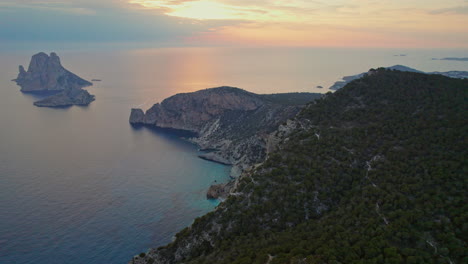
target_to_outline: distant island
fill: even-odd
[[[457,71],[437,72],[439,71],[433,72],[425,72],[414,69],[406,66],[400,65],[396,65],[389,67],[385,67],[385,69],[394,70],[405,72],[423,73],[428,74],[436,74],[441,75],[452,78],[463,79],[468,78],[468,72],[466,71]],[[350,76],[346,76],[342,78],[342,81],[338,81],[333,84],[329,89],[332,90],[337,90],[342,88],[347,84],[352,81],[363,77],[363,76],[367,74],[368,73],[361,73],[359,74]]]
[[[103,80],[99,79],[93,79],[90,81],[95,82],[99,82]]]
[[[468,57],[445,57],[447,58],[442,58],[440,59],[436,58],[432,58],[432,60],[441,60],[456,61],[468,61]]]
[[[269,136],[277,127],[296,115],[309,102],[322,97],[322,94],[311,93],[257,94],[233,87],[218,87],[190,93],[177,94],[155,105],[145,112],[141,109],[132,109],[129,121],[132,125],[143,125],[168,129],[174,129],[192,132],[194,136],[188,140],[195,143],[203,150],[209,150],[199,158],[201,158],[232,166],[231,177],[236,178],[255,164],[265,159],[269,147],[267,143]],[[228,184],[213,187],[208,193],[208,198],[215,198],[226,195],[232,186]]]
[[[82,89],[83,87],[92,86],[92,83],[83,79],[67,70],[61,65],[60,58],[53,51],[50,56],[43,52],[41,52],[32,56],[27,72],[20,64],[18,77],[14,81],[21,87],[21,91],[27,93],[37,93],[50,92],[57,93],[33,104],[40,107],[62,107],[74,105],[87,105],[96,99],[93,95],[89,94],[88,91]]]

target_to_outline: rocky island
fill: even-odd
[[[322,96],[322,94],[306,93],[293,93],[260,95],[237,88],[231,87],[218,87],[195,92],[178,94],[166,99],[155,105],[145,112],[141,109],[132,109],[129,122],[134,125],[143,125],[188,131],[197,136],[188,139],[208,152],[200,156],[201,158],[232,166],[231,177],[236,178],[244,171],[248,170],[257,163],[265,159],[267,152],[267,143],[269,135],[280,125],[297,114],[305,104]],[[210,189],[208,197],[215,198],[225,195],[229,188],[225,185],[219,185],[214,187],[216,191]]]
[[[61,107],[75,105],[87,105],[96,99],[89,92],[81,88],[91,86],[92,83],[83,79],[67,70],[61,65],[60,58],[53,51],[50,56],[43,52],[41,52],[32,56],[27,72],[23,66],[19,66],[19,73],[17,78],[13,80],[21,87],[21,91],[27,93],[36,93],[51,92],[55,94],[33,104],[41,107]]]

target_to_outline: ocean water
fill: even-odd
[[[102,79],[88,89],[97,99],[87,107],[75,107],[55,109],[34,107],[32,103],[41,96],[20,93],[18,86],[9,80],[16,78],[19,64],[28,66],[31,55],[39,51],[0,51],[0,263],[86,263],[90,264],[125,263],[134,255],[169,242],[177,231],[190,224],[194,218],[214,209],[218,202],[205,200],[205,191],[214,182],[224,182],[228,180],[229,167],[198,159],[197,147],[165,132],[144,128],[134,129],[127,123],[131,107],[149,108],[153,104],[173,94],[224,85],[236,86],[256,93],[303,92],[328,92],[326,88],[345,75],[351,75],[366,71],[371,68],[401,64],[425,71],[468,70],[468,62],[430,60],[445,57],[468,57],[468,50],[309,49],[265,48],[166,48],[162,49],[56,51],[66,68],[86,79]]]

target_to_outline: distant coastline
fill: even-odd
[[[439,60],[454,61],[468,61],[468,57],[447,57],[445,58],[432,58],[432,60]]]

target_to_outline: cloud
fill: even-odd
[[[255,43],[285,45],[289,43],[306,46],[329,45],[358,45],[370,43],[380,46],[402,43],[433,43],[437,46],[442,43],[447,46],[447,40],[453,40],[454,45],[467,47],[468,43],[468,30],[464,23],[468,0],[267,0],[0,0],[0,41],[35,42],[141,42],[164,43],[168,45],[198,45]]]
[[[61,1],[3,1],[0,6],[0,42],[23,43],[37,43],[41,42],[56,43],[103,43],[118,42],[123,43],[150,42],[168,45],[178,45],[183,38],[199,32],[203,32],[216,25],[208,23],[195,23],[181,18],[169,17],[159,12],[130,8],[127,2],[106,0],[92,1],[71,1],[63,0]]]
[[[234,1],[230,0],[128,0],[131,4],[140,6],[149,9],[153,9],[160,10],[168,15],[173,16],[204,20],[214,19],[223,20],[254,21],[290,20],[299,13],[309,15],[317,9],[310,7],[310,4],[298,4],[302,1],[278,1],[256,0],[249,1],[241,0]]]
[[[432,14],[436,15],[441,14],[455,14],[468,15],[468,6],[456,6],[458,7],[445,8],[430,10],[429,13]],[[468,2],[467,0],[466,2]]]
[[[68,3],[59,1],[14,1],[8,0],[0,3],[0,8],[5,11],[13,9],[23,9],[42,10],[46,10],[58,12],[74,14],[83,15],[90,15],[95,14],[94,10],[90,8],[78,7],[73,6]]]

